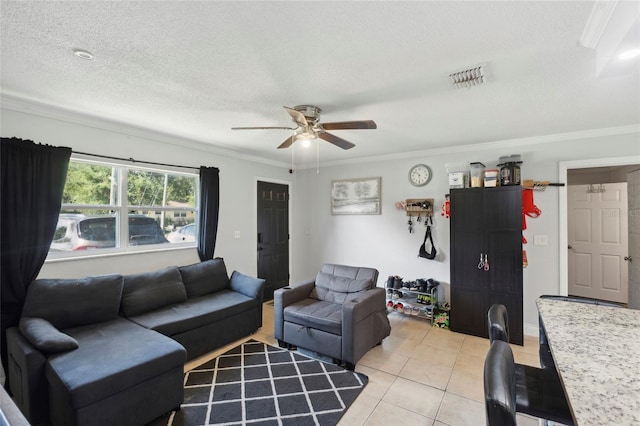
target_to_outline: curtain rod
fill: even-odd
[[[73,151],[72,149],[72,153],[90,156],[95,157],[115,160],[128,161],[134,163],[140,163],[154,165],[182,168],[187,169],[200,170],[199,167],[186,166],[155,162],[139,160],[135,160],[134,158],[126,158],[111,156],[96,154],[87,153],[78,151]]]

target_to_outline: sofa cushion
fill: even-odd
[[[118,312],[123,289],[123,279],[121,275],[106,275],[75,279],[37,279],[28,288],[22,316],[42,318],[50,322],[55,328],[62,329],[82,325],[109,321],[118,317]]]
[[[188,297],[197,297],[227,288],[229,284],[229,279],[223,258],[216,258],[214,259],[186,266],[180,267],[179,269],[186,291]]]
[[[338,335],[342,335],[342,312],[343,308],[342,304],[328,302],[309,298],[307,298],[287,306],[284,310],[284,321],[294,323],[299,325],[321,330]]]
[[[184,284],[183,284],[180,272],[176,266],[171,266],[160,270],[151,272],[127,275],[124,276],[124,287],[122,299],[121,310],[124,315],[128,317],[137,315],[175,303],[179,303],[185,301],[187,297]]]
[[[230,290],[222,290],[214,293],[195,298],[190,298],[185,302],[129,318],[132,321],[145,327],[159,332],[168,336],[172,336],[216,322],[253,308],[259,304],[257,300]]]
[[[49,353],[54,353],[72,350],[78,348],[78,342],[70,336],[61,332],[57,329],[47,320],[40,318],[21,317],[19,324],[19,328],[21,332],[32,345],[42,352]]]
[[[371,279],[361,279],[351,278],[330,274],[323,272],[318,272],[315,283],[315,286],[310,295],[310,297],[328,302],[342,304],[357,297],[356,293],[367,290],[371,287]]]
[[[155,377],[174,368],[182,366],[186,360],[186,351],[181,345],[169,338],[153,331],[149,330],[123,318],[108,322],[64,330],[79,342],[79,348],[73,351],[51,355],[47,361],[45,373],[52,392],[67,394],[72,408],[78,409],[109,397]]]

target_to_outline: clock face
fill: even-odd
[[[430,181],[431,177],[431,169],[427,166],[423,164],[419,164],[412,167],[409,172],[409,179],[411,183],[416,186],[425,186]]]

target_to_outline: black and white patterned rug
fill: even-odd
[[[365,375],[346,370],[333,364],[323,362],[283,349],[252,340],[249,341],[186,373],[184,385],[185,398],[180,411],[171,413],[151,423],[152,426],[235,425],[335,425],[362,390],[369,380]]]

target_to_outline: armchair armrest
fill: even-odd
[[[355,365],[360,358],[370,349],[379,343],[390,334],[391,329],[386,310],[386,294],[385,289],[377,287],[366,291],[361,296],[344,304],[342,314],[342,353],[343,359]]]
[[[365,291],[362,296],[361,296],[344,304],[343,309],[343,335],[344,335],[344,326],[352,326],[375,312],[382,311],[380,310],[386,311],[386,294],[384,289],[378,287]]]
[[[309,296],[315,285],[315,279],[311,279],[297,284],[293,286],[289,286],[278,289],[274,292],[274,333],[276,338],[280,340],[284,340],[284,308],[287,306],[304,299]]]

